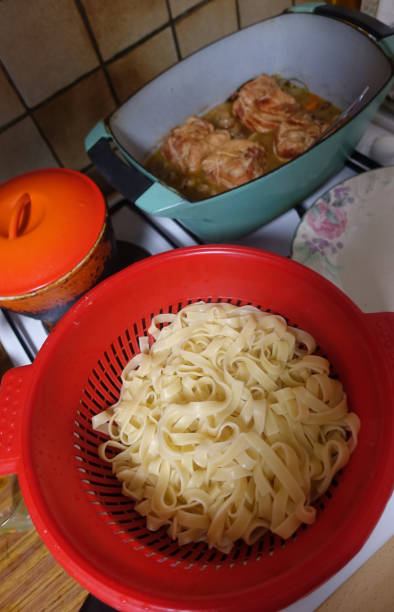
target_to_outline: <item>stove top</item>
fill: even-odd
[[[147,215],[118,194],[113,194],[108,200],[108,208],[120,255],[119,269],[147,256],[180,247],[204,244],[201,239],[175,220]],[[296,207],[272,222],[242,239],[231,241],[235,244],[255,247],[289,257],[294,234],[302,216],[320,195],[336,184],[359,173],[381,166],[371,155],[376,139],[389,135],[394,139],[394,123],[387,123],[387,113],[379,114],[367,131],[357,150],[342,169],[318,190]],[[374,531],[362,549],[347,566],[321,587],[304,599],[287,608],[287,612],[312,612],[394,534],[394,496],[393,496]],[[25,365],[31,363],[49,333],[41,321],[5,311],[0,311],[0,339],[14,366]],[[106,612],[112,609],[90,595],[81,608],[81,612]]]

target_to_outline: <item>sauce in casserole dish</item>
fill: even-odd
[[[270,76],[263,74],[244,84],[226,101],[214,107],[201,117],[191,116],[183,125],[174,127],[164,139],[160,147],[146,162],[146,168],[159,179],[174,188],[191,201],[201,200],[236,187],[265,174],[296,157],[312,146],[324,131],[339,115],[340,109],[327,100],[310,91],[307,86],[297,81],[285,79],[277,75]]]

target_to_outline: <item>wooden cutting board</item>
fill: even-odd
[[[60,567],[48,550],[34,528],[24,533],[0,533],[0,611],[5,612],[60,612],[78,612],[88,593]]]
[[[6,532],[0,531],[0,612],[42,612],[46,611],[77,612],[80,608],[87,595],[86,591],[77,583],[59,566],[42,541],[35,529],[31,527],[28,531],[20,532]],[[0,500],[0,519],[8,514],[8,508],[12,502],[10,498],[15,492],[12,487],[4,486],[6,478],[0,478],[1,483]],[[13,365],[0,342],[0,382],[3,374]]]

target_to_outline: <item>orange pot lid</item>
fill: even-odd
[[[106,205],[103,195],[95,183],[88,177],[76,171],[60,168],[51,168],[30,172],[13,178],[0,185],[0,297],[20,296],[34,291],[58,280],[69,272],[85,258],[97,240],[106,218]]]

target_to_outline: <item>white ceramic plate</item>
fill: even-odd
[[[304,216],[296,231],[292,246],[291,258],[311,268],[336,284],[365,312],[394,311],[394,165],[369,171],[351,178],[330,189],[315,202]]]

